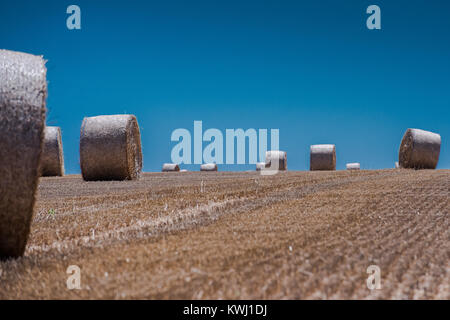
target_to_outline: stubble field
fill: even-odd
[[[138,181],[112,182],[85,182],[77,175],[60,178],[41,178],[30,236],[24,258],[0,262],[0,299],[290,299],[450,299],[450,170],[401,170],[314,172],[286,172],[271,176],[262,176],[255,172],[225,172],[147,173]],[[381,290],[369,290],[366,285],[367,267],[375,264],[381,269]],[[66,270],[72,264],[81,268],[81,290],[68,290]]]

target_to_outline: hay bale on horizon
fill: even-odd
[[[134,115],[105,115],[93,117],[85,117],[81,126],[80,147],[80,162],[83,179],[87,181],[102,180],[134,180],[139,178],[142,170],[142,156],[140,132],[137,120]]]
[[[170,163],[164,163],[162,168],[162,172],[179,172],[180,170],[180,168],[178,164]]]
[[[346,165],[346,169],[349,170],[360,170],[360,163],[347,163]]]
[[[280,170],[282,171],[287,170],[287,153],[284,151],[274,150],[270,150],[272,151],[266,151],[265,168],[265,169],[272,170]]]
[[[200,171],[218,171],[218,167],[217,164],[213,163],[208,163],[206,164],[202,164],[200,167]]]
[[[256,171],[260,171],[264,169],[266,164],[265,162],[259,162],[257,163],[256,164]]]
[[[336,149],[334,144],[321,144],[319,145],[311,145],[310,150],[310,171],[321,170],[336,170]]]
[[[41,176],[64,176],[64,160],[62,143],[61,132],[60,127],[47,126],[44,130],[44,141],[41,159]]]
[[[400,168],[399,163],[400,162],[395,162],[395,169],[399,169]]]
[[[426,169],[435,169],[439,160],[441,141],[441,137],[439,134],[419,129],[413,129],[409,128],[406,131],[402,139],[399,150],[399,166],[403,168]]]
[[[39,167],[44,134],[47,90],[45,59],[40,56],[0,49],[0,178],[0,260],[23,256],[28,238],[35,200],[35,195],[40,174]]]

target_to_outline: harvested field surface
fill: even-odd
[[[219,172],[147,173],[138,181],[106,182],[84,182],[79,175],[41,178],[31,232],[24,258],[0,262],[0,298],[5,299],[117,299],[346,299],[450,299],[450,170],[401,170],[314,172],[282,172],[273,176],[262,176],[255,172]],[[367,267],[375,264],[381,268],[381,289],[372,291],[367,288]],[[78,265],[81,269],[81,290],[67,290],[68,265]]]

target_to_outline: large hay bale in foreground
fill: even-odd
[[[441,137],[439,134],[419,129],[407,129],[403,137],[399,150],[399,166],[403,168],[426,169],[435,169],[439,160],[441,141]]]
[[[265,169],[272,170],[287,170],[287,153],[283,151],[275,150],[271,150],[273,151],[266,151],[265,168]]]
[[[349,170],[360,170],[360,163],[347,163],[346,165],[346,169]]]
[[[336,170],[336,156],[335,145],[331,144],[321,144],[319,145],[311,145],[310,150],[310,171],[319,170]]]
[[[80,162],[83,179],[87,181],[98,180],[133,180],[139,178],[142,168],[142,155],[140,133],[139,127],[135,115],[102,115],[104,116],[88,117],[84,118],[81,129],[80,146]]]
[[[218,171],[218,167],[217,164],[213,163],[210,163],[206,164],[202,164],[200,167],[200,171]]]
[[[164,163],[162,168],[162,172],[179,172],[180,170],[180,168],[178,164],[170,163]]]
[[[40,173],[39,167],[45,123],[45,106],[47,91],[46,71],[45,62],[41,57],[28,54],[4,50],[0,50],[0,259],[4,259],[23,255],[28,238],[35,200],[35,194]]]
[[[41,159],[41,176],[64,176],[64,162],[63,149],[62,144],[61,131],[59,127],[47,126],[44,131],[44,141]]]

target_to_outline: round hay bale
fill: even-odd
[[[0,50],[0,260],[23,255],[28,238],[35,200],[35,194],[40,173],[39,168],[45,123],[47,87],[45,62],[42,57],[29,54],[4,50]]]
[[[256,164],[256,171],[260,171],[264,169],[266,164],[265,162],[259,162],[257,163]]]
[[[180,170],[180,168],[178,164],[168,163],[164,163],[162,168],[162,172],[179,172]]]
[[[336,170],[336,158],[335,145],[331,144],[322,144],[320,145],[311,145],[310,150],[310,171],[321,170]]]
[[[134,180],[139,178],[142,168],[142,155],[140,133],[139,127],[135,115],[104,115],[93,117],[85,117],[82,124],[80,142],[80,162],[83,179],[87,181],[100,180]]]
[[[202,164],[200,167],[200,171],[218,171],[218,167],[217,164],[213,163],[210,163],[206,164]]]
[[[400,162],[395,162],[395,168],[398,169],[400,168],[399,163]]]
[[[62,142],[61,135],[61,131],[59,127],[46,126],[44,132],[44,141],[41,159],[41,176],[64,176],[64,162]]]
[[[403,168],[426,169],[435,169],[439,160],[441,141],[441,137],[439,134],[419,129],[412,129],[410,128],[405,131],[399,150],[399,166]]]
[[[266,151],[266,157],[265,168],[271,170],[287,170],[287,153],[283,151]],[[278,168],[277,166],[278,163]]]
[[[360,163],[347,163],[346,165],[346,169],[349,170],[360,170]]]

